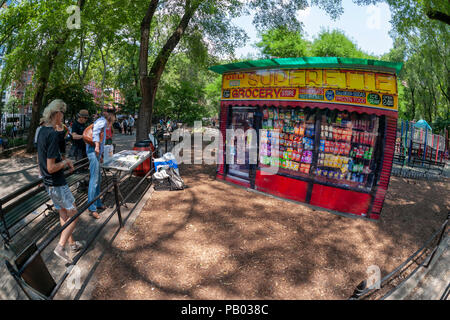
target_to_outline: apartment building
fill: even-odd
[[[124,104],[125,100],[123,96],[119,90],[112,88],[107,88],[104,90],[105,94],[104,104],[108,105],[112,107],[116,107],[118,103],[119,104]],[[90,81],[85,87],[85,89],[93,95],[95,103],[100,106],[102,103],[102,99],[101,90],[95,81]],[[107,99],[106,97],[112,98],[113,102],[113,103],[109,101],[112,99]]]

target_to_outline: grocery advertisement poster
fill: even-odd
[[[288,70],[263,70],[228,73],[223,75],[222,94],[222,100],[281,100],[321,102],[347,104],[385,109],[394,111],[398,111],[397,80],[395,74],[379,73],[371,71],[351,70],[319,69],[302,70],[298,69]]]

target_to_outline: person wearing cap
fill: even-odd
[[[77,119],[73,122],[72,129],[72,139],[73,141],[71,150],[71,154],[75,159],[77,161],[87,157],[86,149],[86,145],[83,139],[83,133],[86,127],[86,123],[89,118],[89,113],[87,110],[83,109],[77,113]]]
[[[101,178],[100,168],[101,158],[106,140],[108,126],[112,126],[112,124],[115,120],[115,110],[112,108],[108,108],[103,110],[103,115],[94,122],[92,133],[93,141],[95,146],[86,145],[86,150],[90,165],[89,169],[90,171],[90,176],[88,192],[88,202],[90,202],[100,194]],[[105,209],[105,207],[102,203],[100,198],[89,206],[90,215],[96,219],[100,219],[100,216],[96,209]]]

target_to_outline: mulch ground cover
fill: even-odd
[[[444,221],[450,208],[449,181],[431,182],[392,177],[380,220],[372,221],[344,217],[322,210],[256,193],[216,180],[214,165],[180,165],[180,173],[189,188],[182,191],[155,191],[130,229],[122,231],[95,272],[96,286],[92,293],[92,299],[316,299],[348,299],[359,282],[367,278],[366,269],[372,265],[380,266],[382,277],[393,270],[425,243]]]

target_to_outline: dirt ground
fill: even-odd
[[[129,231],[123,230],[95,272],[96,286],[92,294],[92,299],[335,299],[347,299],[359,283],[367,277],[366,270],[371,265],[380,266],[382,278],[395,268],[422,245],[444,221],[450,208],[449,183],[418,181],[392,177],[380,221],[370,221],[343,217],[329,212],[251,192],[215,179],[215,166],[190,165],[180,167],[181,176],[190,187],[182,191],[155,191]]]

